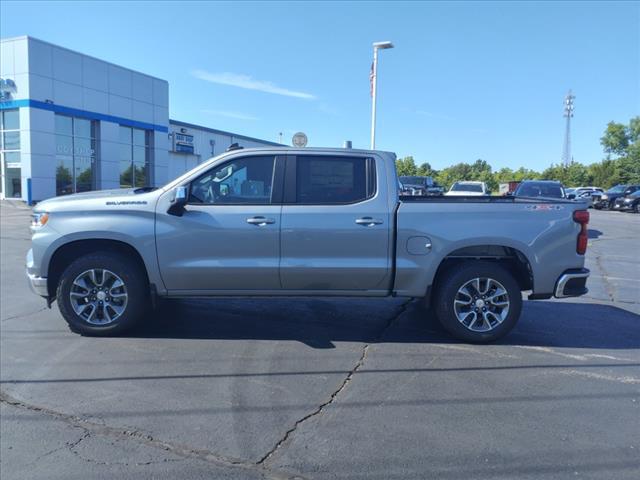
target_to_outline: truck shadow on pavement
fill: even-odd
[[[603,233],[602,231],[594,229],[588,229],[588,238],[591,239],[598,239]]]
[[[366,299],[289,299],[250,299],[174,300],[163,302],[161,308],[150,313],[143,324],[126,336],[141,338],[298,341],[314,348],[335,348],[334,342],[391,343],[460,343],[444,331],[432,313],[421,308],[417,300],[404,305],[396,300]],[[521,318],[515,329],[495,345],[505,345],[605,349],[640,349],[640,316],[617,307],[608,305],[546,301],[525,301]]]

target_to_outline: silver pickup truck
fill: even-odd
[[[421,298],[451,335],[469,342],[490,342],[510,332],[520,316],[523,290],[531,300],[583,295],[589,271],[584,268],[589,214],[581,203],[560,199],[497,197],[404,197],[399,194],[394,153],[346,149],[282,149],[237,149],[215,157],[161,188],[99,191],[55,198],[41,202],[33,209],[32,247],[27,256],[27,273],[32,290],[51,304],[55,299],[71,330],[86,335],[117,335],[135,324],[160,297],[267,296],[392,296]]]

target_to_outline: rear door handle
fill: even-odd
[[[275,223],[275,219],[271,218],[267,218],[262,216],[255,216],[246,219],[246,222],[253,225],[260,226],[264,226],[268,224],[273,224]]]
[[[375,219],[371,217],[363,217],[355,220],[355,223],[359,225],[367,226],[371,226],[378,225],[383,223],[383,221],[379,219]]]

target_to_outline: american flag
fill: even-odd
[[[369,79],[370,79],[370,96],[373,97],[373,92],[375,75],[374,68],[374,62],[372,62],[371,67]]]

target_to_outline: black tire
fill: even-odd
[[[612,201],[609,201],[607,207],[608,210],[614,210],[614,203],[616,202]]]
[[[437,281],[437,286],[432,301],[432,305],[438,319],[444,328],[456,338],[465,342],[478,343],[487,343],[495,341],[506,335],[516,324],[520,316],[522,305],[522,296],[521,291],[514,277],[503,267],[494,263],[483,261],[469,261],[452,267],[445,271]],[[492,279],[502,285],[507,292],[509,304],[506,316],[502,321],[490,330],[481,332],[472,330],[458,319],[453,305],[459,290],[468,282],[476,278]],[[494,321],[498,317],[493,317]]]
[[[110,252],[98,252],[85,255],[72,262],[63,272],[58,283],[56,296],[60,312],[68,324],[71,331],[87,336],[110,336],[120,334],[131,328],[141,319],[149,304],[149,294],[146,273],[132,261],[121,254]],[[120,278],[126,287],[127,298],[122,313],[110,323],[98,324],[91,323],[74,311],[71,298],[71,293],[73,286],[74,280],[83,273],[94,269],[111,271]]]
[[[634,213],[640,214],[640,202],[639,202],[637,203],[636,203],[634,211],[636,212]]]

